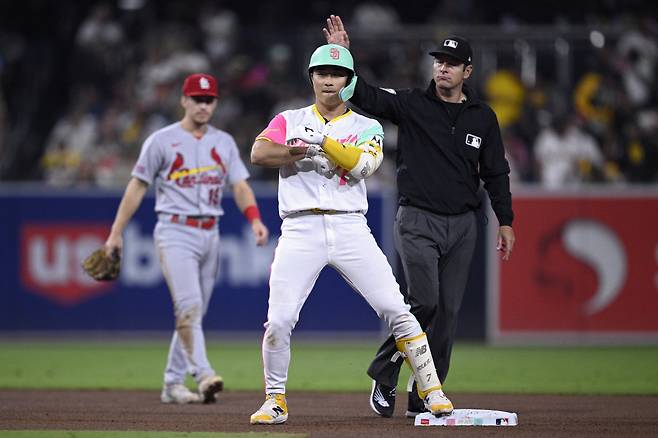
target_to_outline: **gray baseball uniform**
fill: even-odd
[[[177,326],[171,342],[164,379],[166,385],[183,383],[188,371],[198,383],[205,378],[216,374],[207,360],[204,335],[202,329],[202,319],[206,312],[218,273],[219,249],[218,217],[224,213],[221,207],[222,192],[225,186],[247,179],[249,174],[240,158],[236,143],[231,135],[209,125],[206,133],[200,139],[184,129],[179,122],[156,131],[145,141],[132,175],[149,184],[155,183],[156,195],[155,211],[158,215],[158,222],[154,231],[155,244],[159,254],[160,263],[172,297]]]

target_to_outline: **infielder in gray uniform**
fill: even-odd
[[[158,221],[154,231],[154,238],[163,272],[173,300],[176,328],[171,342],[161,396],[162,403],[213,403],[217,393],[223,389],[223,381],[211,366],[207,358],[202,320],[207,310],[218,272],[219,259],[218,252],[219,246],[218,219],[224,213],[221,207],[222,191],[227,184],[231,185],[236,203],[250,223],[257,245],[264,245],[268,238],[268,230],[261,220],[253,192],[246,180],[249,174],[240,158],[237,146],[232,136],[207,124],[217,106],[217,84],[215,78],[206,74],[192,74],[185,79],[181,104],[185,111],[183,120],[156,131],[145,141],[120,204],[109,236],[105,244],[107,254],[123,248],[122,232],[141,203],[149,185],[155,183]],[[191,392],[183,383],[188,372],[198,384],[198,393]]]

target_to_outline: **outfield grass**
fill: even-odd
[[[305,434],[295,434],[273,433],[266,432],[262,433],[249,432],[245,433],[201,432],[171,432],[159,431],[155,432],[137,431],[75,431],[35,430],[23,430],[19,431],[11,430],[0,430],[0,438],[90,438],[303,438],[309,436]]]
[[[641,394],[658,395],[658,347],[613,347],[517,348],[462,344],[455,345],[449,378],[445,386],[448,391],[459,392],[563,394]],[[0,345],[0,388],[127,389],[160,389],[168,344],[164,341],[126,342],[78,342],[70,341],[24,342],[2,341]],[[288,390],[349,391],[369,391],[370,381],[365,372],[377,346],[375,342],[341,343],[294,341]],[[226,391],[263,390],[262,362],[259,341],[239,342],[212,342],[208,344],[209,358],[226,382]],[[401,391],[409,373],[405,366],[400,381]]]

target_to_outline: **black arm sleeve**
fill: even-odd
[[[370,85],[360,77],[358,77],[353,96],[349,101],[362,110],[376,117],[388,120],[398,125],[402,117],[405,98],[408,94],[407,90],[392,90],[387,91]]]
[[[480,169],[480,176],[484,183],[484,187],[488,194],[491,201],[492,208],[496,215],[500,225],[507,225],[511,226],[514,218],[510,188],[509,176],[510,168],[505,156],[504,146],[502,140],[499,126],[495,115],[492,110],[490,114],[491,119],[490,128],[485,144],[479,159]]]

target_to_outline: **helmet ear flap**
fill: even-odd
[[[346,87],[350,84],[353,79],[355,75],[353,72],[350,72],[347,77],[346,84],[345,82],[345,87]]]

